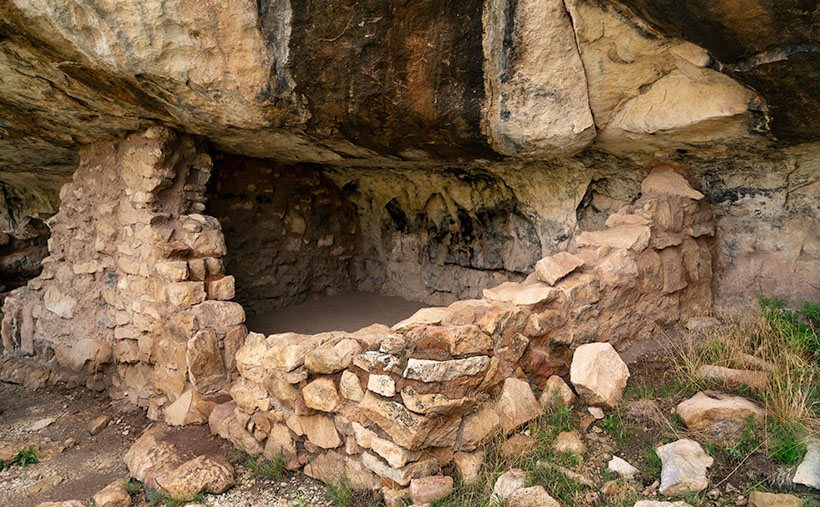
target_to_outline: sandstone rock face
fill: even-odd
[[[688,492],[700,492],[708,486],[708,480],[706,476],[706,471],[715,460],[707,455],[698,443],[687,439],[682,439],[677,441],[657,448],[656,451],[662,462],[660,493],[669,496],[675,496],[684,494]]]
[[[575,351],[570,369],[571,381],[578,392],[582,400],[589,404],[613,407],[621,399],[629,374],[627,366],[609,343],[584,344]]]
[[[516,4],[514,11],[508,8],[506,2],[490,2],[484,13],[484,50],[488,73],[485,77],[485,93],[488,98],[487,121],[491,145],[498,151],[505,154],[520,153],[535,156],[543,156],[558,153],[571,153],[579,151],[594,138],[595,128],[588,102],[586,81],[570,18],[565,9],[563,2],[550,0],[546,2],[523,2]],[[508,58],[505,38],[512,36],[515,58]],[[515,33],[509,34],[505,31],[514,19]]]

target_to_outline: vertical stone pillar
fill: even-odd
[[[221,258],[225,253],[225,243],[218,220],[204,215],[205,186],[212,167],[210,157],[188,136],[179,136],[167,129],[153,128],[123,140],[84,147],[72,182],[62,187],[60,212],[50,222],[52,233],[42,275],[9,296],[2,328],[4,355],[29,358],[52,369],[51,380],[84,381],[90,386],[108,390],[112,397],[125,398],[148,409],[149,417],[176,424],[205,423],[207,403],[200,403],[201,397],[217,393],[230,379],[234,351],[245,341],[244,312],[240,305],[229,301],[234,295],[234,278],[224,274]]]

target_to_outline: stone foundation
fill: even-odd
[[[608,342],[617,347],[692,317],[711,315],[714,220],[707,200],[670,165],[655,168],[641,184],[642,197],[606,219],[606,230],[582,232],[575,240],[575,255],[564,253],[543,259],[523,282],[508,282],[483,291],[483,298],[458,301],[446,307],[425,308],[391,328],[377,324],[352,333],[332,332],[315,335],[250,333],[235,357],[239,375],[229,388],[232,400],[214,408],[208,421],[213,431],[248,453],[273,459],[281,454],[291,469],[301,469],[309,476],[329,482],[343,476],[357,489],[388,489],[386,496],[395,496],[414,478],[433,474],[453,461],[456,454],[476,452],[481,444],[498,433],[510,433],[542,413],[530,386],[544,388],[552,376],[566,374],[575,348],[589,342]]]

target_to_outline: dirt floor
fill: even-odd
[[[413,314],[419,309],[428,305],[418,302],[408,301],[400,297],[358,292],[340,295],[326,296],[263,314],[248,315],[246,321],[248,328],[252,331],[268,334],[286,332],[313,334],[335,330],[353,332],[375,323],[391,326]]]

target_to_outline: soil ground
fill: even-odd
[[[268,334],[286,332],[313,334],[329,331],[340,331],[353,332],[375,323],[391,326],[408,317],[426,305],[418,302],[408,301],[400,297],[358,292],[346,294],[327,296],[261,314],[248,315],[246,321],[248,328],[252,331]]]

